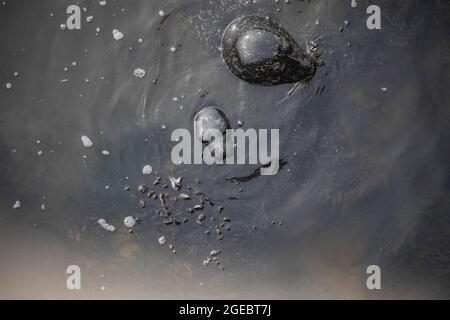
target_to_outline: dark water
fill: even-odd
[[[366,29],[366,7],[373,2],[359,0],[357,9],[350,6],[350,1],[254,1],[108,1],[104,8],[95,1],[78,1],[88,12],[82,12],[82,30],[60,30],[69,1],[36,1],[10,0],[0,7],[0,174],[0,298],[444,298],[450,298],[449,178],[450,94],[449,1],[375,1],[382,8],[382,31]],[[247,84],[234,77],[223,64],[219,49],[222,31],[233,18],[246,14],[268,15],[284,26],[301,45],[317,36],[324,65],[305,89],[282,105],[277,104],[291,86],[261,87]],[[217,105],[226,113],[234,127],[240,119],[247,128],[280,128],[280,155],[287,163],[276,176],[259,177],[236,185],[226,178],[249,175],[257,166],[179,166],[172,164],[170,133],[177,128],[191,129],[193,116],[204,105]],[[205,227],[184,211],[196,201],[176,203],[173,214],[190,218],[186,224],[166,226],[156,212],[160,203],[139,194],[135,188],[143,182],[159,193],[170,176],[183,176],[183,192],[203,191],[216,207],[205,206]],[[73,264],[82,267],[82,291],[66,290],[66,267]],[[366,268],[373,263],[382,269],[382,290],[370,292],[366,287]],[[142,176],[142,166],[150,163],[162,178],[161,186],[153,186],[153,177]],[[223,230],[223,240],[217,240],[214,228],[223,216],[231,217],[230,230]],[[219,259],[224,271],[212,262],[206,267],[202,262],[212,249],[221,249]],[[130,235],[121,221],[130,214],[142,219]],[[108,233],[96,223],[102,217],[119,228],[114,234]],[[94,142],[93,148],[84,148],[79,137],[87,134]],[[146,69],[146,77],[139,79],[132,75],[134,68]],[[126,35],[119,42],[113,39],[112,30],[117,28]],[[170,16],[162,22],[157,12],[162,9]],[[164,246],[157,244],[161,234],[168,239]],[[19,210],[11,209],[16,200],[22,201]],[[226,207],[222,215],[217,214],[217,204]],[[146,209],[139,208],[139,199],[145,199]],[[85,20],[90,14],[95,18],[90,24]],[[102,150],[111,151],[109,156],[101,155]],[[174,244],[175,255],[167,245]],[[7,81],[14,86],[6,91]],[[175,54],[168,49],[177,46]]]

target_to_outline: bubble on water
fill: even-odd
[[[92,140],[88,137],[84,135],[81,138],[82,142],[84,147],[89,148],[93,146],[93,144]]]
[[[114,39],[118,41],[122,39],[124,36],[124,34],[118,30],[116,29],[115,28],[112,32]]]
[[[170,48],[170,50],[173,54],[174,53],[177,51],[177,48],[173,46]]]
[[[131,216],[127,216],[124,220],[124,225],[128,228],[133,228],[135,226],[136,222],[135,218]]]
[[[166,238],[163,236],[162,236],[158,238],[158,242],[160,245],[164,245],[166,242]]]
[[[139,78],[143,78],[145,76],[146,72],[145,70],[140,68],[136,68],[134,71],[134,76],[138,77]]]
[[[106,6],[107,3],[106,0],[101,0],[103,1],[99,1],[99,5],[102,6]]]
[[[12,84],[8,82],[8,84],[7,82],[5,86],[7,90],[10,90],[12,88]]]
[[[105,219],[99,219],[98,222],[101,227],[107,231],[112,232],[114,232],[116,230],[115,226],[112,225],[107,223]]]
[[[151,174],[153,170],[152,166],[148,165],[145,165],[142,170],[143,175],[149,175]]]
[[[61,24],[60,27],[60,29],[64,31],[65,29],[66,31],[67,26],[65,24]]]
[[[93,21],[94,17],[93,16],[90,16],[86,17],[87,24],[88,23],[89,23]]]
[[[13,207],[14,210],[19,209],[21,206],[21,202],[17,200],[14,204]]]

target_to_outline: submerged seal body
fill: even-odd
[[[307,82],[312,78],[316,70],[316,60],[315,56],[302,50],[289,33],[282,27],[269,18],[257,16],[245,16],[236,19],[230,23],[224,32],[222,39],[222,56],[225,63],[231,72],[239,78],[252,84],[270,86],[288,83]]]

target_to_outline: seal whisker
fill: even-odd
[[[303,89],[306,85],[304,82],[296,82],[293,87],[286,93],[282,99],[276,102],[276,105],[280,105],[286,101],[291,97],[295,95]]]

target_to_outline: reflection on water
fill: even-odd
[[[448,147],[450,113],[445,103],[449,97],[448,3],[444,1],[377,1],[383,13],[382,31],[369,31],[365,26],[367,1],[359,1],[357,9],[345,1],[292,1],[288,4],[271,1],[108,1],[104,8],[96,2],[79,1],[86,9],[80,31],[60,30],[69,1],[35,1],[13,0],[0,7],[1,58],[0,123],[0,284],[0,297],[5,298],[337,298],[449,298],[449,244],[447,235],[449,210]],[[267,15],[284,26],[300,45],[315,38],[324,63],[311,83],[297,95],[280,105],[276,104],[291,86],[257,87],[238,80],[223,64],[219,49],[222,31],[233,18],[247,14]],[[225,112],[234,128],[240,120],[246,128],[280,128],[280,156],[286,163],[278,175],[239,180],[229,178],[253,175],[257,166],[175,166],[170,159],[170,133],[177,128],[191,129],[194,115],[206,105],[215,105]],[[135,191],[142,182],[155,191],[171,191],[168,176],[183,176],[183,193],[203,192],[215,206],[205,205],[206,220],[203,227],[196,223],[196,214],[185,213],[188,206],[196,204],[177,200],[172,209],[174,216],[188,216],[188,223],[165,225],[158,213],[159,202]],[[382,291],[373,292],[366,290],[366,266],[377,263],[382,269]],[[78,264],[82,271],[82,291],[68,291],[65,287],[67,265]],[[123,225],[123,218],[131,215],[141,219],[131,234]],[[211,250],[220,249],[219,264],[202,265]],[[231,218],[219,241],[214,228],[224,216]],[[118,227],[116,233],[108,233],[96,223],[101,217]],[[90,136],[95,146],[84,148],[79,137]],[[155,172],[150,176],[142,176],[142,167],[150,163]],[[117,42],[112,35],[113,28],[121,31],[125,37]],[[139,67],[147,72],[141,79],[132,74]],[[16,200],[22,201],[19,210],[11,209]],[[161,184],[153,186],[155,176],[161,176]],[[168,240],[163,246],[157,242],[162,235]],[[224,206],[223,214],[217,213],[217,206]],[[84,21],[91,14],[94,18],[89,24]],[[7,82],[13,83],[10,90],[4,89]],[[166,15],[164,19],[157,13],[162,9]]]

